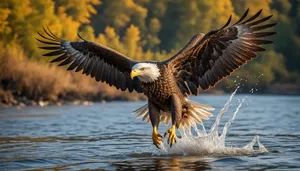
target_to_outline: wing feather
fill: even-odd
[[[45,46],[38,47],[42,49],[49,51],[42,56],[56,56],[51,62],[62,62],[57,66],[69,65],[66,70],[74,70],[77,72],[83,70],[82,74],[90,75],[92,78],[95,77],[96,81],[106,82],[108,84],[124,91],[128,89],[131,93],[134,89],[135,90],[140,93],[143,92],[141,85],[138,79],[131,80],[129,73],[131,72],[131,67],[138,62],[129,58],[122,54],[114,50],[99,44],[92,42],[86,40],[79,36],[83,41],[74,41],[74,42],[63,40],[59,38],[52,33],[49,28],[44,28],[45,35],[38,33],[42,39],[36,39]]]
[[[266,23],[272,16],[268,16],[261,19],[258,19],[263,10],[261,10],[251,17],[247,19],[248,9],[236,23],[230,26],[231,15],[224,26],[217,30],[213,30],[204,35],[201,39],[194,40],[194,36],[192,39],[181,51],[169,59],[163,62],[174,71],[174,76],[181,91],[186,94],[195,94],[195,89],[200,87],[204,90],[211,88],[224,78],[232,73],[236,69],[240,67],[252,59],[257,57],[256,53],[265,50],[261,45],[273,43],[273,41],[262,39],[277,33],[263,30],[274,27],[277,23]]]

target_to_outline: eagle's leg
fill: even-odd
[[[157,131],[159,123],[159,119],[160,117],[159,115],[160,111],[153,103],[149,101],[148,104],[150,120],[152,124],[153,128],[152,135],[153,144],[158,148],[162,141],[162,137],[163,138]]]
[[[170,146],[171,148],[173,144],[176,143],[176,137],[177,139],[176,132],[176,128],[178,128],[180,122],[182,117],[182,106],[180,98],[175,94],[171,96],[171,108],[172,124],[171,128],[166,131],[164,135],[165,137],[168,133],[169,134],[168,141],[168,145],[170,142]]]

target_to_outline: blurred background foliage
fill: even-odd
[[[54,99],[66,92],[69,88],[65,82],[69,82],[73,85],[83,81],[90,84],[87,89],[94,93],[99,85],[93,81],[73,73],[60,70],[57,74],[55,66],[48,64],[49,59],[42,56],[43,51],[37,48],[39,44],[34,38],[38,37],[37,32],[42,32],[42,26],[47,26],[59,37],[69,40],[79,40],[76,33],[80,33],[85,39],[97,42],[110,47],[138,60],[162,60],[170,57],[183,47],[195,33],[205,33],[212,29],[220,28],[226,21],[231,13],[235,21],[244,13],[246,9],[250,7],[250,14],[255,14],[258,10],[263,9],[263,16],[274,14],[272,20],[279,24],[274,28],[277,33],[272,39],[276,43],[267,47],[268,51],[259,54],[260,57],[252,61],[247,65],[238,70],[230,77],[220,84],[219,88],[224,90],[232,88],[237,76],[246,77],[245,86],[251,88],[259,81],[258,87],[263,90],[274,84],[286,84],[299,85],[300,61],[300,1],[294,0],[202,0],[103,0],[0,0],[0,56],[2,61],[0,78],[2,91],[13,89],[12,94],[27,96],[37,89],[24,93],[24,87],[20,90],[16,84],[23,84],[20,75],[4,73],[17,71],[9,69],[16,67],[18,63],[27,63],[18,69],[18,73],[22,73],[23,81],[28,78],[27,89],[33,86],[29,83],[37,77],[53,79],[50,75],[65,74],[67,79],[58,78],[51,84],[61,84],[64,88],[57,91]],[[39,67],[35,71],[35,73],[27,67],[32,64]],[[53,99],[49,96],[41,98],[48,99]],[[35,100],[38,96],[30,98]],[[72,91],[77,91],[73,86]],[[41,72],[38,70],[46,70]]]

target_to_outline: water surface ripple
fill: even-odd
[[[151,135],[152,127],[129,113],[146,102],[125,102],[95,103],[91,106],[72,105],[37,107],[27,107],[19,110],[15,107],[0,109],[0,170],[38,169],[43,168],[68,170],[73,169],[84,169],[125,170],[129,169],[148,170],[182,169],[189,170],[262,170],[266,169],[289,170],[300,170],[300,96],[295,96],[235,95],[227,112],[220,123],[220,127],[224,127],[225,123],[230,119],[243,98],[245,100],[228,131],[225,144],[226,147],[242,147],[249,143],[253,138],[258,135],[262,144],[267,148],[269,152],[260,154],[221,156],[164,153],[158,150],[152,144]],[[193,98],[193,100],[215,107],[214,117],[203,123],[208,131],[216,119],[216,116],[230,97],[230,95],[203,95]],[[168,127],[161,125],[159,131],[162,135]],[[219,134],[223,133],[221,128]],[[255,144],[254,148],[258,148]]]

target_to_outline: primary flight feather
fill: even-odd
[[[57,37],[48,29],[44,29],[46,35],[39,33],[42,39],[36,39],[46,45],[39,48],[50,51],[43,56],[57,56],[50,62],[60,62],[59,66],[70,64],[67,70],[82,71],[83,74],[89,75],[97,80],[108,84],[124,91],[127,90],[131,92],[134,90],[140,93],[144,93],[148,98],[148,103],[135,111],[133,113],[144,120],[151,123],[153,127],[152,138],[154,144],[159,148],[163,138],[157,131],[159,123],[164,122],[168,125],[172,120],[172,126],[164,134],[169,134],[168,143],[172,146],[176,141],[176,129],[196,127],[197,123],[202,124],[202,119],[208,119],[213,115],[208,111],[215,110],[212,107],[195,102],[188,99],[188,95],[198,95],[199,89],[206,90],[214,86],[221,80],[229,75],[235,70],[257,56],[256,52],[266,50],[260,46],[272,43],[272,41],[263,39],[276,33],[265,30],[276,25],[276,23],[265,23],[273,16],[258,19],[262,10],[246,20],[249,8],[237,22],[230,26],[231,16],[225,25],[219,29],[210,31],[206,34],[196,34],[182,50],[172,57],[167,60],[159,62],[155,61],[139,61],[133,60],[118,52],[102,45],[86,40],[79,36],[83,40],[74,42],[63,40]]]

